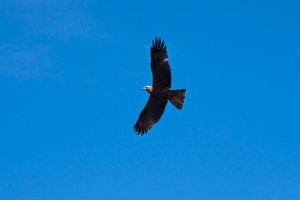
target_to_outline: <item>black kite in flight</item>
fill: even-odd
[[[155,41],[152,41],[152,46],[150,50],[151,56],[151,67],[153,78],[153,82],[152,86],[146,86],[142,89],[145,90],[150,94],[150,96],[147,103],[144,108],[141,112],[137,121],[133,128],[136,133],[142,135],[146,133],[150,130],[155,123],[159,121],[162,115],[169,100],[177,109],[182,109],[184,102],[186,89],[175,90],[171,90],[171,71],[170,66],[168,62],[168,57],[166,49],[164,42],[160,38],[156,38]]]

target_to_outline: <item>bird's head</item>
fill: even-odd
[[[153,89],[152,86],[146,86],[142,89],[145,90],[150,93],[151,93]]]

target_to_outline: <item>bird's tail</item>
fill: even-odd
[[[185,98],[186,89],[182,89],[178,90],[170,90],[170,95],[171,93],[169,100],[176,108],[181,110],[183,106]]]

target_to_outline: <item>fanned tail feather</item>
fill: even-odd
[[[169,99],[169,100],[176,108],[181,110],[183,106],[185,98],[186,89],[182,89],[178,90],[170,90],[171,96]]]

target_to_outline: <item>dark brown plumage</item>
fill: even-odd
[[[151,68],[152,72],[153,80],[152,86],[145,86],[143,89],[149,92],[150,96],[147,103],[144,108],[141,112],[137,121],[133,128],[136,133],[142,135],[146,133],[151,129],[153,125],[159,121],[169,100],[176,108],[181,109],[184,103],[186,89],[176,90],[170,90],[171,86],[171,71],[170,66],[168,62],[168,57],[165,44],[160,38],[156,38],[155,41],[152,41],[152,45],[150,50],[151,56]]]

